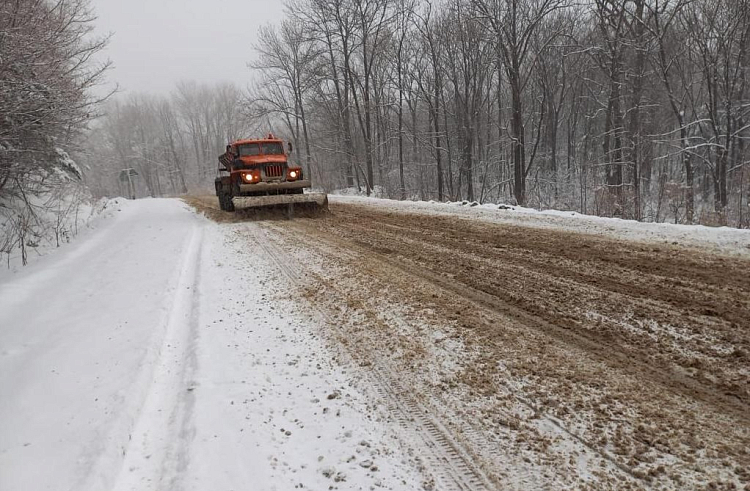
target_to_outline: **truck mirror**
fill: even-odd
[[[293,146],[291,142],[288,142],[288,152],[291,154],[293,151]]]

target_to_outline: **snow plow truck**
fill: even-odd
[[[266,138],[237,140],[227,145],[225,153],[219,156],[219,174],[215,181],[215,188],[221,210],[230,212],[240,209],[252,209],[287,205],[290,214],[294,206],[317,210],[327,210],[328,202],[326,193],[304,192],[311,187],[311,181],[304,175],[302,167],[289,164],[289,155],[292,151],[292,144],[288,143],[288,153],[285,149],[283,141],[270,133]]]

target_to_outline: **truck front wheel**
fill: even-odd
[[[231,195],[223,191],[220,191],[219,199],[220,209],[223,211],[231,212],[235,211],[235,210]]]
[[[216,194],[219,202],[220,210],[230,212],[234,211],[234,205],[232,199],[231,193],[229,191],[228,186],[221,182],[216,182]]]

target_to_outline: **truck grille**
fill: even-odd
[[[273,178],[281,178],[284,174],[284,165],[266,165],[265,168],[265,176]]]

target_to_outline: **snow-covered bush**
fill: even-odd
[[[89,0],[73,0],[62,2],[31,0],[18,0],[11,2],[0,2],[0,252],[5,253],[9,263],[16,251],[24,265],[29,251],[49,241],[58,245],[74,233],[82,207],[90,198],[81,181],[82,172],[64,149],[74,148],[81,131],[95,115],[99,98],[92,95],[91,88],[98,84],[108,64],[95,64],[92,57],[106,45],[107,39],[92,36],[94,15],[89,7]]]
[[[69,240],[78,233],[79,227],[89,219],[94,209],[91,195],[81,181],[81,171],[68,154],[58,147],[55,152],[57,156],[47,168],[27,174],[26,178],[15,183],[13,192],[0,196],[0,253],[4,254],[8,268],[13,263],[18,262],[23,265],[27,263],[29,253],[33,251],[40,253],[44,248],[57,247]]]

